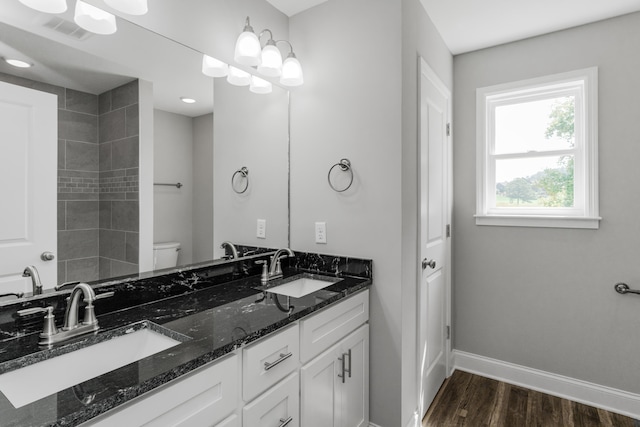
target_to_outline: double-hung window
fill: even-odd
[[[476,225],[487,225],[580,228],[598,228],[597,123],[597,68],[591,68],[533,79],[477,89],[477,198]]]

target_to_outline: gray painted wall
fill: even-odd
[[[193,220],[192,225],[193,247],[193,262],[202,262],[213,258],[213,169],[213,114],[207,114],[193,119]]]
[[[193,166],[193,118],[160,110],[154,110],[154,181],[158,183],[182,183],[185,187],[154,186],[154,242],[178,241],[181,245],[178,261],[178,265],[192,263],[192,223],[194,187],[192,170]]]
[[[640,68],[640,14],[637,13],[560,32],[458,56],[454,60],[454,234],[454,343],[456,349],[640,394],[640,333],[640,301],[637,297],[617,295],[612,288],[620,280],[639,288],[640,221],[637,214],[640,207],[636,186],[640,181],[640,100],[640,80],[637,76]],[[599,149],[601,226],[599,230],[582,230],[476,226],[473,217],[475,204],[475,88],[591,66],[599,67]]]

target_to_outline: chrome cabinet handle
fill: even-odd
[[[617,283],[614,287],[617,292],[621,294],[625,294],[629,293],[634,294],[639,294],[640,296],[640,290],[636,290],[630,289],[628,285],[624,283]]]
[[[435,269],[436,267],[436,261],[434,260],[427,260],[425,257],[422,262],[422,268],[425,269],[428,267],[432,269]]]
[[[294,420],[293,419],[291,416],[285,419],[281,418],[280,421],[281,423],[279,427],[285,427]]]
[[[341,363],[341,374],[338,374],[338,377],[342,379],[342,383],[345,383],[346,379],[346,375],[347,373],[350,379],[351,377],[351,349],[349,349],[347,353],[343,353],[342,356],[337,359],[342,362]],[[347,356],[349,359],[348,369],[345,365]]]
[[[280,358],[273,362],[265,362],[264,365],[264,370],[267,371],[271,369],[277,365],[281,363],[292,356],[292,352],[290,352],[286,354],[280,353],[279,357]]]
[[[46,251],[41,254],[41,259],[44,261],[50,261],[54,259],[55,259],[55,255],[51,252],[50,251]]]
[[[348,374],[349,378],[351,378],[352,364],[352,351],[353,350],[349,349],[347,354],[344,355],[347,356],[348,354],[349,361],[348,365],[348,369],[346,369],[346,371]]]

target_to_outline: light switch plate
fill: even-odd
[[[315,225],[315,241],[316,243],[325,244],[327,243],[326,228],[326,223],[324,222],[316,222]]]
[[[266,220],[264,219],[257,219],[257,231],[256,236],[257,238],[266,239]]]

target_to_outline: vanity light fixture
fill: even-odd
[[[259,77],[255,76],[251,76],[250,88],[248,89],[252,92],[258,94],[267,94],[272,92],[272,84],[269,82]]]
[[[265,28],[257,37],[250,24],[250,18],[247,17],[243,32],[239,35],[236,43],[234,59],[239,64],[250,66],[256,66],[258,72],[267,77],[280,77],[280,83],[286,86],[300,86],[304,82],[302,70],[299,60],[297,59],[290,42],[286,40],[274,40],[271,30]],[[284,43],[288,44],[290,51],[287,57],[283,62],[281,53],[277,46],[278,43]],[[264,48],[261,45],[260,40],[265,33],[269,33],[269,38],[266,42]]]
[[[196,100],[192,98],[184,97],[180,97],[181,101],[185,103],[190,104],[196,103]]]
[[[67,9],[67,5],[66,0],[18,0],[24,5],[38,11],[42,12],[55,14],[60,13],[64,13]]]
[[[81,0],[77,0],[75,11],[74,20],[77,25],[86,30],[96,34],[107,35],[115,33],[117,30],[116,20],[114,15],[87,3]]]
[[[250,85],[251,79],[251,74],[245,71],[229,65],[229,70],[227,80],[230,84],[237,86],[245,86]]]
[[[28,62],[16,59],[10,58],[3,58],[4,61],[10,65],[14,67],[21,68],[29,68],[33,66],[34,65]]]
[[[115,9],[121,12],[132,15],[143,15],[147,13],[148,9],[147,0],[104,0],[106,4]]]
[[[212,77],[224,77],[228,75],[229,69],[227,64],[217,59],[207,55],[203,53],[202,68],[202,73],[207,76]]]

